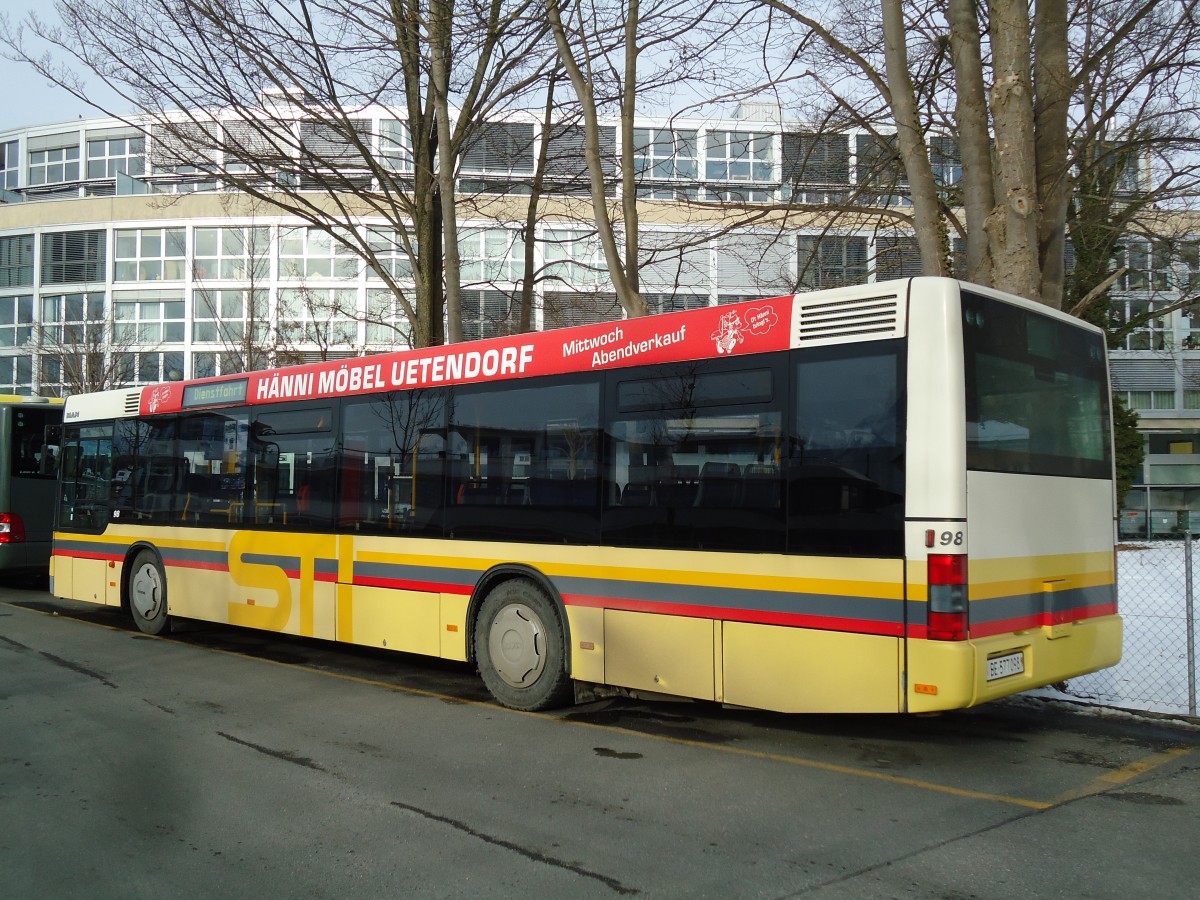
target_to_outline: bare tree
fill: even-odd
[[[547,0],[546,10],[557,53],[578,102],[585,135],[584,154],[590,183],[591,203],[598,236],[617,299],[628,316],[646,315],[649,308],[641,295],[638,272],[640,262],[639,193],[638,148],[634,126],[639,103],[722,82],[711,61],[723,39],[731,34],[739,17],[736,5],[712,0],[621,0],[615,4],[596,0]],[[616,185],[605,170],[601,140],[601,120],[607,114],[616,118],[620,149]],[[616,202],[609,200],[615,186]]]
[[[853,123],[872,129],[889,120],[896,130],[895,154],[906,174],[912,206],[910,220],[920,248],[923,272],[934,274],[949,271],[949,236],[963,241],[968,277],[1059,307],[1064,301],[1068,210],[1078,172],[1087,167],[1102,122],[1119,144],[1150,131],[1173,143],[1175,157],[1194,151],[1198,132],[1194,88],[1198,27],[1195,0],[1036,0],[992,0],[981,6],[969,0],[945,0],[914,4],[883,0],[881,19],[864,24],[861,16],[819,18],[791,0],[759,0],[774,25],[781,15],[801,29],[797,61],[810,67],[801,74],[838,103]],[[962,178],[955,193],[939,189],[930,171],[931,135],[953,135],[961,153]],[[1177,128],[1164,133],[1160,115],[1143,101],[1164,94],[1179,98]],[[1174,196],[1186,179],[1175,179]]]
[[[155,172],[200,173],[332,234],[363,260],[395,295],[419,347],[459,338],[454,181],[462,149],[491,112],[541,78],[548,55],[537,51],[547,28],[526,0],[457,6],[448,0],[373,2],[369,0],[302,0],[284,5],[246,0],[56,0],[61,26],[49,26],[33,14],[1,41],[13,56],[86,101],[89,93],[72,64],[99,77],[138,112],[124,118],[150,135]],[[358,225],[365,216],[384,220],[396,242],[384,249]],[[414,288],[395,277],[391,260],[404,255]],[[381,134],[369,128],[382,108],[403,111],[393,120],[383,113]],[[443,334],[443,297],[447,306],[449,334]]]
[[[192,272],[195,283],[194,338],[197,342],[215,341],[221,344],[222,374],[266,369],[286,361],[288,348],[280,343],[278,329],[270,314],[265,279],[270,244],[268,228],[253,224],[216,230],[214,240],[232,242],[234,251],[234,272],[208,271],[198,262]],[[208,284],[212,281],[232,276],[244,281],[244,285],[231,288]]]
[[[102,309],[92,309],[88,299],[91,293],[69,295],[78,298],[79,315],[58,315],[55,321],[42,321],[36,326],[43,381],[48,378],[61,383],[64,394],[86,393],[120,388],[135,382],[137,374],[134,367],[135,351],[145,352],[152,350],[139,341],[134,333],[121,331],[104,314]]]

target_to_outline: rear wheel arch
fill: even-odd
[[[540,580],[513,573],[511,577],[501,577],[489,580],[478,593],[479,603],[469,620],[475,660],[481,679],[496,700],[510,708],[532,711],[569,705],[574,699],[574,686],[567,668],[570,643],[561,599]]]
[[[505,581],[516,579],[526,579],[534,583],[550,600],[555,606],[563,632],[565,647],[571,647],[570,625],[566,612],[566,607],[559,592],[549,578],[537,569],[527,565],[513,564],[502,564],[487,570],[477,583],[471,595],[467,613],[467,656],[469,661],[476,661],[475,632],[475,623],[481,607],[489,594]],[[569,652],[565,663],[569,674],[571,662]]]

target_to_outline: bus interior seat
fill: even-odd
[[[695,498],[695,505],[699,507],[718,508],[727,508],[736,506],[741,482],[741,470],[737,463],[710,461],[703,464],[700,474],[699,485]]]
[[[778,509],[782,503],[782,483],[779,469],[773,465],[757,463],[748,465],[744,468],[740,506],[750,509]]]

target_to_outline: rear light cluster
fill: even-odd
[[[928,575],[927,636],[929,640],[950,641],[962,641],[968,638],[967,555],[929,554],[928,559]]]
[[[21,517],[15,513],[0,513],[0,544],[25,542],[26,538],[25,528]]]

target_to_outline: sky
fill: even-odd
[[[0,131],[21,127],[58,122],[101,115],[98,111],[61,88],[49,83],[25,64],[13,62],[0,55],[0,85],[4,86],[4,98],[0,106]],[[12,27],[23,20],[31,9],[44,21],[56,20],[53,6],[46,0],[0,0],[0,13],[6,14]],[[103,85],[95,84],[96,96],[103,96]]]

